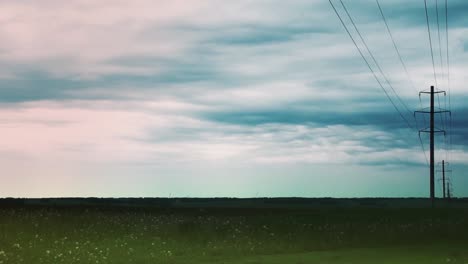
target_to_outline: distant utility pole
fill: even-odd
[[[430,127],[419,130],[419,135],[421,132],[430,134],[430,194],[431,206],[434,207],[435,197],[434,171],[434,133],[445,133],[445,131],[440,129],[435,130],[434,121],[434,117],[435,113],[446,113],[451,111],[440,109],[439,107],[438,111],[435,111],[434,102],[434,94],[444,93],[444,97],[446,95],[445,91],[434,91],[434,86],[430,86],[430,91],[423,91],[419,93],[419,97],[422,94],[430,94],[430,104],[429,111],[424,110],[428,108],[424,108],[418,111],[415,111],[415,114],[418,113],[430,114]]]
[[[446,161],[442,160],[442,173],[443,177],[442,175],[443,179],[442,177],[443,185],[443,198],[447,197],[446,196],[445,183],[445,162]]]
[[[446,189],[447,189],[446,186],[447,186],[446,183],[448,183],[448,178],[446,175],[446,173],[450,173],[453,171],[449,169],[446,168],[450,165],[449,162],[445,162],[445,160],[442,160],[442,163],[438,163],[442,165],[442,169],[437,171],[442,173],[442,179],[439,180],[442,180],[443,198],[447,198],[449,196],[445,195],[447,194]]]
[[[447,182],[447,198],[450,199],[451,197],[451,193],[450,189],[451,187],[450,182]]]

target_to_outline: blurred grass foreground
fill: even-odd
[[[441,206],[435,209],[422,207],[412,208],[402,208],[367,206],[342,206],[290,207],[282,206],[258,207],[186,206],[136,206],[117,204],[94,204],[65,202],[61,203],[18,201],[4,201],[0,201],[0,264],[35,263],[250,263],[445,263],[468,263],[468,208],[461,206]]]

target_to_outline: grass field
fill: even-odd
[[[171,209],[133,209],[94,207],[55,208],[41,207],[14,207],[0,209],[0,264],[11,263],[170,263],[344,263],[468,263],[468,209],[327,209],[302,210],[258,209]]]

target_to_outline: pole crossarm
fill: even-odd
[[[449,181],[449,179],[448,178],[444,180],[445,179],[439,178],[438,177],[438,182],[443,182],[448,183]]]
[[[447,131],[439,129],[435,130],[432,130],[428,128],[424,129],[417,131],[420,133],[418,134],[423,133],[444,133],[445,136],[446,132]]]
[[[415,111],[428,111],[430,114],[429,110],[432,108],[428,107],[423,107],[425,108],[421,108],[418,110]],[[434,106],[434,110],[438,109],[440,111],[449,111],[449,110],[442,108]]]
[[[438,162],[437,165],[439,166],[443,164],[441,163],[445,163],[445,166],[450,166],[450,162],[445,161],[443,162]]]
[[[428,111],[420,110],[414,111],[414,116],[417,113],[449,113],[450,117],[451,115],[451,111],[449,110],[444,109],[440,108],[439,109],[441,110],[435,111]]]
[[[431,94],[431,91],[421,91],[420,93],[419,91],[419,96],[421,96],[421,94]],[[433,94],[444,93],[445,96],[446,94],[446,92],[444,91],[436,91],[432,92]]]

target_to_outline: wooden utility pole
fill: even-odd
[[[447,192],[448,190],[447,194],[447,198],[450,199],[451,197],[450,186],[450,182],[447,182]]]
[[[445,200],[446,196],[445,180],[445,160],[442,160],[442,179],[443,185],[442,183],[443,187],[443,197]]]
[[[415,111],[415,114],[418,113],[430,114],[430,124],[429,128],[426,128],[418,131],[420,133],[422,132],[430,134],[430,193],[431,207],[434,207],[435,199],[435,183],[434,176],[435,172],[434,159],[435,159],[434,154],[434,133],[445,133],[445,130],[435,129],[435,122],[434,117],[436,113],[446,113],[451,111],[440,109],[435,112],[434,101],[434,95],[439,93],[443,93],[446,95],[445,91],[435,91],[434,86],[430,86],[430,91],[423,91],[419,93],[419,97],[422,94],[430,94],[430,104],[429,111],[425,111],[424,109],[418,110],[420,111]]]
[[[437,172],[441,173],[442,177],[438,179],[442,182],[442,188],[443,198],[448,198],[448,186],[447,188],[450,179],[449,174],[446,173],[451,173],[452,171],[450,168],[450,163],[445,161],[446,160],[443,160],[437,164],[437,167],[441,166],[441,169],[436,171]]]
[[[431,206],[434,207],[435,192],[434,183],[434,86],[431,86],[430,99],[430,192]]]

